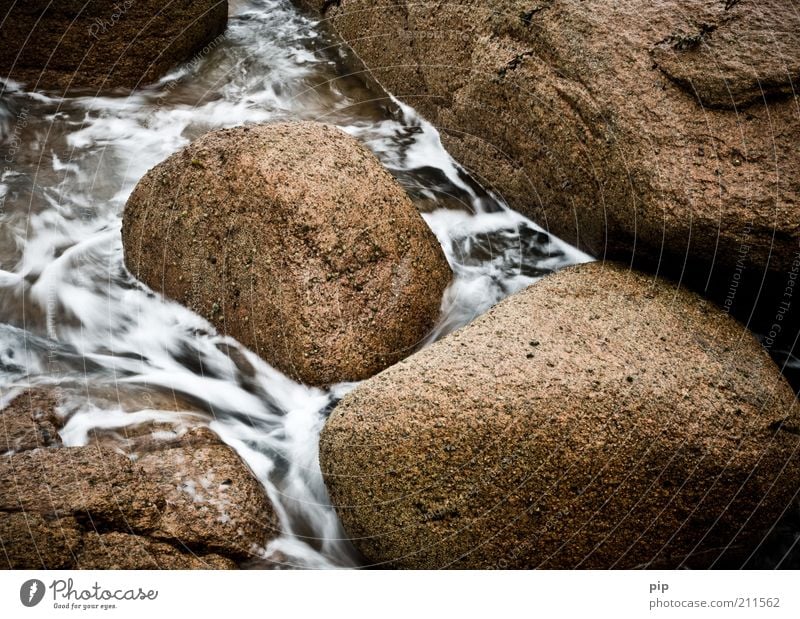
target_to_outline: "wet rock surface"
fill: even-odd
[[[127,268],[151,288],[178,301],[211,321],[220,332],[233,336],[290,377],[308,384],[323,385],[366,378],[413,352],[430,331],[438,316],[443,292],[452,275],[440,246],[404,191],[370,151],[339,129],[318,123],[304,122],[240,127],[210,132],[148,172],[131,195],[124,213],[123,238]]]
[[[232,448],[225,445],[207,428],[197,427],[170,435],[158,424],[132,432],[125,442],[116,442],[109,435],[93,436],[89,445],[82,447],[33,448],[0,458],[0,536],[8,568],[155,569],[230,569],[240,562],[258,558],[267,541],[279,534],[279,523],[263,488]],[[56,404],[53,395],[39,390],[24,393],[11,403],[12,407],[31,402]]]
[[[214,554],[206,554],[199,556],[175,547],[167,543],[156,542],[139,536],[120,533],[110,533],[100,534],[90,533],[85,536],[76,560],[82,569],[236,569],[236,564],[230,559]]]
[[[147,478],[153,480],[164,492],[165,502],[158,528],[153,537],[174,540],[189,548],[200,547],[243,559],[256,555],[269,539],[280,535],[279,525],[263,489],[232,449],[223,443],[208,429],[200,428],[189,432],[173,445],[151,445],[148,450],[138,452],[136,462]]]
[[[5,457],[0,472],[0,510],[7,512],[35,512],[47,517],[73,516],[92,527],[145,531],[156,529],[164,502],[155,484],[141,475],[129,458],[108,449],[90,446],[85,447],[35,450]]]
[[[791,390],[763,349],[745,328],[697,296],[665,282],[615,266],[595,263],[562,270],[504,301],[467,326],[356,387],[334,410],[320,438],[320,464],[333,503],[355,545],[372,563],[409,568],[596,568],[741,566],[792,501],[800,485],[798,408]]]
[[[24,83],[30,89],[45,89],[49,90],[135,88],[156,81],[176,65],[193,57],[223,33],[227,22],[228,0],[173,0],[166,3],[155,0],[119,0],[115,2],[96,0],[3,0],[0,4],[0,76]]]
[[[57,445],[61,442],[57,430],[61,422],[55,413],[57,403],[54,397],[47,392],[35,390],[26,390],[11,401],[8,406],[0,410],[0,454],[11,452],[19,452],[37,448]]]
[[[625,0],[618,2],[565,0],[481,2],[398,2],[376,5],[364,0],[303,2],[322,12],[388,91],[418,108],[442,131],[445,146],[463,164],[520,211],[560,237],[598,256],[629,256],[665,271],[677,271],[687,258],[698,269],[730,269],[741,259],[744,266],[770,271],[788,271],[800,244],[800,153],[795,144],[800,125],[794,85],[800,77],[800,13],[793,1],[727,2],[720,0],[665,1]]]

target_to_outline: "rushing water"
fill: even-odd
[[[443,150],[436,130],[359,73],[349,74],[355,64],[322,25],[297,11],[287,0],[242,0],[232,2],[228,31],[200,55],[158,83],[133,93],[80,94],[61,99],[11,83],[0,85],[0,130],[4,160],[0,188],[0,321],[1,404],[29,384],[56,384],[65,398],[63,440],[68,445],[86,444],[93,429],[112,432],[150,421],[208,425],[246,460],[266,488],[279,514],[283,533],[263,550],[263,563],[302,567],[347,567],[358,562],[329,504],[317,463],[317,439],[327,411],[352,385],[343,384],[326,391],[294,383],[233,340],[217,335],[210,323],[177,304],[151,293],[124,270],[120,235],[121,215],[127,197],[146,170],[208,130],[251,122],[311,119],[334,123],[366,144],[405,186],[442,245],[456,276],[442,301],[442,317],[430,340],[465,324],[500,299],[556,269],[589,258],[551,236],[482,189]]]

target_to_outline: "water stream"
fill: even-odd
[[[483,189],[445,153],[435,129],[358,72],[346,49],[322,25],[294,8],[288,0],[233,0],[228,30],[202,53],[155,84],[133,93],[75,93],[66,98],[26,90],[23,84],[0,83],[0,321],[0,406],[28,385],[56,385],[64,400],[62,438],[67,445],[85,445],[92,431],[115,433],[124,441],[125,429],[143,423],[206,424],[245,459],[267,490],[281,519],[282,536],[268,543],[251,566],[352,567],[359,563],[328,501],[317,463],[317,438],[327,413],[352,384],[322,390],[294,383],[232,339],[219,336],[208,322],[177,304],[152,293],[124,270],[120,235],[121,215],[129,193],[147,170],[206,131],[246,123],[306,119],[334,123],[369,146],[408,191],[444,249],[456,277],[443,298],[441,318],[430,341],[465,324],[500,299],[528,285],[546,273],[590,258],[551,236]]]

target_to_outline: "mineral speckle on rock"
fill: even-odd
[[[699,297],[656,278],[611,265],[594,263],[565,269],[504,300],[474,322],[354,388],[332,412],[320,438],[320,462],[331,499],[355,545],[371,563],[406,568],[565,568],[702,567],[745,559],[790,504],[800,485],[798,410],[792,391],[755,338],[744,327]]]
[[[438,317],[443,292],[452,274],[438,242],[401,187],[366,148],[336,127],[310,122],[271,125],[247,126],[210,132],[154,168],[138,184],[126,206],[122,227],[127,269],[153,289],[184,304],[213,323],[221,333],[230,334],[293,379],[316,386],[365,379],[411,353],[423,341]]]

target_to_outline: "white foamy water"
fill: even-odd
[[[93,429],[112,433],[144,422],[172,422],[176,428],[205,423],[242,456],[267,489],[281,521],[282,535],[259,552],[265,562],[305,568],[352,567],[359,562],[328,501],[317,461],[318,434],[331,407],[353,384],[322,390],[294,383],[232,339],[220,336],[206,320],[143,287],[123,267],[120,227],[124,203],[138,180],[151,167],[208,130],[247,123],[307,119],[334,123],[367,145],[407,189],[442,246],[456,276],[442,301],[442,317],[429,341],[462,326],[500,300],[549,272],[590,258],[553,237],[482,189],[446,153],[434,128],[358,74],[350,75],[351,58],[321,26],[282,0],[232,1],[228,31],[210,50],[152,86],[129,95],[54,97],[45,92],[31,93],[17,83],[0,86],[0,130],[5,161],[0,181],[0,320],[0,405],[21,388],[33,384],[59,385],[65,397],[63,439],[68,446],[86,444]],[[175,413],[170,401],[185,404],[186,413]]]

